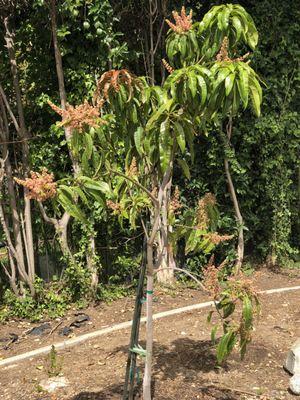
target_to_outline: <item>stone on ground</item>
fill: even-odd
[[[290,380],[290,389],[292,393],[296,395],[300,395],[300,374],[295,374]]]
[[[294,344],[290,350],[289,350],[285,364],[285,369],[293,375],[297,373],[300,374],[300,339],[298,339]]]
[[[53,393],[55,391],[60,388],[62,388],[68,385],[68,382],[66,378],[64,377],[59,376],[55,377],[50,377],[52,378],[42,380],[39,385],[43,390],[49,392],[49,393]]]

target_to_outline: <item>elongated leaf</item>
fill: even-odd
[[[143,148],[141,143],[142,143],[143,132],[143,128],[142,127],[138,127],[134,134],[134,140],[137,152],[138,152],[140,156],[143,154]]]
[[[230,93],[233,87],[235,79],[235,74],[232,73],[226,77],[225,82],[225,93],[227,97]]]
[[[248,103],[249,91],[249,78],[248,71],[242,68],[238,68],[239,72],[238,81],[238,87],[240,94],[241,99],[243,103],[244,108],[246,108]]]
[[[75,192],[73,193],[79,196],[79,197],[83,202],[86,206],[89,206],[89,203],[87,198],[85,194],[81,188],[77,186],[73,186],[75,187],[72,187],[72,190]]]
[[[250,95],[253,108],[255,115],[259,117],[260,115],[260,106],[261,104],[260,95],[256,87],[252,85],[251,87],[250,85]]]
[[[218,327],[217,325],[213,327],[211,331],[211,340],[214,345],[216,341],[216,335]]]
[[[188,81],[188,86],[192,95],[193,98],[195,98],[197,91],[197,80],[195,74],[190,73]]]
[[[179,122],[176,121],[174,124],[174,129],[176,137],[176,139],[182,153],[184,153],[186,146],[185,135],[184,130],[182,126]]]
[[[160,117],[164,112],[165,111],[169,109],[173,101],[172,98],[165,103],[161,105],[157,111],[153,113],[153,114],[148,121],[146,127],[147,130],[150,130],[153,126],[154,124]]]
[[[75,195],[70,188],[65,186],[61,185],[58,190],[58,200],[59,202],[62,206],[71,216],[85,224],[88,222],[84,213],[75,202],[75,198],[74,200]]]
[[[190,181],[191,177],[190,172],[187,162],[183,159],[179,159],[177,160],[182,169],[184,173],[188,180],[189,179]]]
[[[200,86],[201,94],[201,105],[202,107],[205,103],[207,96],[207,86],[205,81],[203,77],[199,75],[197,75],[198,85]]]
[[[242,30],[243,28],[240,20],[237,16],[233,16],[232,19],[232,23],[236,31],[236,39],[235,44],[239,41],[241,36]]]
[[[229,330],[228,332],[223,335],[217,347],[217,360],[220,365],[228,355],[233,347],[234,343],[235,336],[233,331]]]
[[[230,9],[226,6],[222,12],[219,12],[218,15],[218,29],[222,31],[226,31],[228,27],[229,23],[229,21]]]
[[[251,301],[247,295],[243,300],[243,308],[242,312],[244,321],[245,327],[247,330],[251,328],[252,326],[253,318],[253,314],[252,305]]]
[[[110,193],[110,189],[109,185],[105,182],[101,181],[96,181],[88,177],[84,176],[80,176],[78,179],[82,181],[85,189],[92,189],[98,191],[99,191],[105,194]]]

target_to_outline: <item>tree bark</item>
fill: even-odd
[[[14,36],[9,27],[9,20],[7,16],[3,19],[5,31],[5,40],[10,62],[14,88],[16,97],[16,101],[19,119],[19,128],[18,133],[22,141],[22,157],[24,176],[27,176],[29,172],[29,151],[28,140],[30,136],[26,127],[21,92],[19,82],[18,72],[14,44]],[[28,260],[27,261],[28,275],[31,282],[34,283],[35,275],[35,266],[34,253],[33,238],[32,225],[31,206],[31,202],[27,195],[29,190],[25,189],[24,192],[24,207],[25,229],[26,240]]]
[[[143,383],[143,400],[151,400],[151,389],[152,367],[153,341],[153,303],[154,271],[155,273],[153,256],[154,252],[154,244],[157,237],[157,234],[161,227],[161,208],[165,191],[170,181],[173,168],[173,154],[168,168],[164,175],[158,191],[158,197],[154,204],[154,216],[152,220],[152,226],[149,236],[147,233],[147,280],[146,313],[146,354],[145,369]],[[156,265],[156,269],[160,267],[161,258],[160,257]]]
[[[38,202],[39,207],[43,218],[45,222],[46,222],[53,225],[56,233],[58,237],[58,239],[62,253],[67,259],[73,262],[75,262],[74,258],[68,244],[67,233],[68,221],[69,223],[70,215],[66,212],[64,213],[61,219],[54,218],[48,216],[44,207],[42,203]]]
[[[97,289],[99,280],[98,276],[98,272],[96,262],[95,237],[93,233],[89,235],[89,248],[87,254],[87,267],[90,273],[91,281],[91,287],[93,294],[96,294]]]
[[[230,170],[229,161],[227,157],[225,157],[224,162],[225,172],[227,180],[229,192],[233,205],[236,219],[238,224],[238,236],[237,253],[237,257],[235,265],[235,273],[239,273],[243,262],[244,254],[244,229],[243,225],[244,223],[239,204],[231,174]],[[230,117],[229,121],[226,128],[227,138],[227,146],[230,146],[232,131],[232,117]]]
[[[56,0],[50,0],[50,8],[51,26],[55,58],[59,90],[61,105],[61,109],[66,109],[67,103],[67,97],[65,87],[64,76],[61,52],[60,51],[57,34],[56,5]],[[95,243],[95,239],[91,236],[89,240],[89,246],[87,260],[87,266],[91,272],[91,290],[94,292],[98,284],[98,278],[97,269],[95,263],[96,254]],[[66,223],[59,222],[60,228],[62,229],[61,234],[61,244],[67,253],[71,255],[69,247],[67,243],[67,237],[66,233],[67,227],[70,217],[66,221]],[[80,174],[81,170],[80,166],[73,153],[69,145],[68,147],[69,151],[69,155],[72,162],[73,171],[75,177]],[[69,144],[72,134],[70,127],[65,127],[64,129],[66,141]],[[72,255],[71,259],[74,260]]]
[[[161,257],[161,261],[160,266],[157,272],[157,281],[162,284],[172,284],[174,280],[174,270],[175,262],[172,248],[170,244],[169,238],[169,234],[171,227],[168,222],[168,215],[171,187],[172,182],[171,178],[164,191],[162,199],[161,212],[161,224],[160,231],[158,235],[158,251]]]

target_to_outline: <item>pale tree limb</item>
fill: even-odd
[[[225,172],[228,185],[229,193],[233,204],[235,215],[238,225],[238,236],[237,255],[237,259],[235,265],[235,273],[239,273],[243,262],[244,252],[244,229],[243,225],[244,223],[239,204],[234,185],[231,175],[229,163],[229,159],[225,156],[224,161]],[[232,133],[232,117],[230,116],[228,123],[226,127],[226,137],[227,141],[225,145],[230,146],[231,139]]]
[[[14,36],[9,27],[9,17],[4,17],[3,20],[5,31],[4,35],[10,63],[16,99],[19,121],[19,130],[17,131],[20,137],[28,139],[30,136],[28,133],[25,122],[24,112],[20,87],[18,73],[14,43]],[[28,248],[28,259],[27,265],[29,278],[33,284],[35,277],[35,266],[34,253],[33,238],[32,225],[31,206],[31,202],[27,195],[28,191],[25,187],[24,194],[24,200],[25,208],[24,212],[25,220],[26,237]],[[23,166],[26,176],[29,172],[29,151],[28,142],[24,141],[22,144],[22,150]]]

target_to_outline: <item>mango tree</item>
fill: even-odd
[[[146,307],[147,311],[146,356],[143,390],[145,399],[151,399],[151,375],[153,340],[153,326],[152,309],[154,276],[161,263],[162,253],[156,251],[155,241],[159,232],[166,241],[166,226],[171,215],[162,218],[163,201],[167,190],[171,190],[170,185],[174,164],[178,162],[186,176],[190,174],[188,165],[193,159],[193,138],[197,130],[212,121],[219,126],[223,119],[233,118],[241,103],[246,108],[249,92],[255,110],[258,111],[261,99],[257,78],[253,70],[244,62],[244,58],[232,59],[225,55],[228,31],[222,29],[224,25],[229,27],[230,13],[227,9],[228,22],[224,16],[221,8],[215,8],[211,12],[219,22],[215,28],[214,18],[211,23],[192,23],[191,14],[187,17],[184,8],[180,14],[174,13],[176,24],[168,22],[172,29],[167,40],[167,52],[176,69],[164,62],[171,75],[162,87],[149,86],[146,79],[137,77],[125,70],[111,70],[101,76],[94,98],[94,105],[102,104],[101,121],[96,127],[100,115],[93,114],[91,105],[85,114],[76,116],[81,120],[89,144],[83,150],[80,141],[80,134],[74,136],[73,145],[91,161],[97,157],[98,163],[92,178],[77,176],[71,187],[59,187],[59,199],[64,206],[73,209],[73,214],[84,218],[78,204],[74,203],[74,198],[79,198],[85,203],[88,197],[101,193],[106,195],[106,205],[118,216],[121,224],[127,218],[133,227],[139,220],[144,230],[147,241],[147,294]],[[229,6],[228,10],[235,9],[234,26],[243,26],[234,37],[237,43],[240,38],[254,37],[247,27],[248,15],[240,6]],[[239,298],[247,297],[241,319],[244,328],[249,332],[252,328],[252,302],[256,298],[244,290]],[[227,324],[224,324],[224,338],[220,352],[224,355],[231,351],[234,343],[241,330],[231,330],[229,336]],[[191,247],[204,239],[208,242],[214,240],[216,236],[206,234],[202,227],[202,233],[191,236]],[[235,302],[228,285],[227,292],[221,292],[224,306]],[[235,308],[231,306],[229,310],[225,306],[224,318],[230,316]],[[244,93],[245,86],[246,72],[248,77],[249,90]],[[192,223],[191,230],[196,231],[201,229]],[[240,342],[244,347],[249,338]],[[229,31],[229,43],[233,35]],[[213,45],[209,44],[209,40],[213,40]],[[212,58],[219,51],[216,59]],[[207,15],[203,21],[208,21]]]

